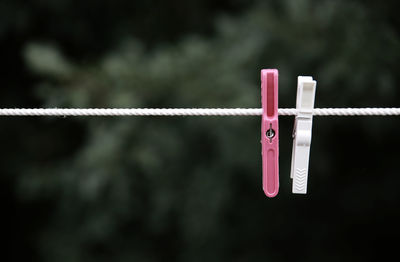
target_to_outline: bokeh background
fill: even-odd
[[[276,199],[266,199],[261,188],[260,117],[1,117],[0,122],[0,180],[3,248],[1,261],[291,261],[371,261],[396,252],[400,230],[399,117],[315,117],[311,153],[308,195],[292,195],[289,176],[291,155],[293,117],[280,117],[280,193]],[[317,81],[316,107],[400,107],[400,21],[396,1],[328,0],[239,0],[141,1],[57,0],[19,1],[0,1],[1,107],[260,107],[260,68],[278,68],[280,72],[280,107],[295,107],[297,75],[312,75]]]

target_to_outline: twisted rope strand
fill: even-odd
[[[0,116],[219,116],[262,115],[262,109],[227,108],[128,108],[124,109],[112,108],[90,108],[86,109],[72,108],[71,109],[59,108],[49,109],[38,108],[34,109],[0,109]]]
[[[262,109],[258,108],[120,108],[49,108],[34,108],[30,109],[26,108],[7,108],[3,109],[0,109],[0,116],[258,116],[262,115]],[[400,115],[400,108],[317,108],[313,110],[313,115],[318,116],[375,116],[396,115]],[[293,108],[278,108],[278,114],[284,116],[297,115],[297,109]]]
[[[325,116],[375,116],[396,115],[400,115],[400,108],[319,108],[313,110],[314,115]]]

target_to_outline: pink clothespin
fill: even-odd
[[[278,160],[279,156],[279,141],[278,118],[278,70],[274,69],[263,69],[261,72],[261,85],[262,107],[263,112],[262,116],[261,131],[263,178],[263,189],[267,197],[274,197],[277,195],[279,187],[279,164]]]

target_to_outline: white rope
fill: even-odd
[[[127,109],[109,108],[93,108],[83,109],[75,108],[67,109],[59,108],[49,109],[38,108],[34,109],[0,109],[0,116],[239,116],[262,115],[262,109],[226,108],[131,108]]]
[[[315,108],[313,111],[313,115],[318,116],[379,116],[400,115],[400,108]],[[279,115],[297,115],[297,109],[279,109],[278,111]]]
[[[257,116],[262,115],[262,109],[258,108],[158,108],[128,108],[124,109],[112,108],[89,108],[85,109],[73,108],[34,108],[30,109],[22,108],[6,108],[4,109],[0,109],[0,116]],[[317,108],[313,110],[313,115],[318,116],[369,116],[400,115],[400,108]],[[278,114],[284,116],[293,115],[297,115],[297,109],[287,108],[278,109]]]

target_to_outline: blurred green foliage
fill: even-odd
[[[23,246],[34,259],[48,261],[252,261],[258,259],[277,261],[298,259],[310,261],[366,260],[380,256],[375,243],[400,231],[396,222],[399,218],[397,185],[400,181],[396,167],[399,118],[315,118],[310,174],[309,195],[292,196],[289,178],[292,118],[281,118],[280,130],[281,146],[281,194],[274,200],[266,199],[261,188],[261,164],[258,117],[99,117],[94,118],[42,118],[21,126],[24,119],[1,120],[6,124],[15,126],[15,130],[6,127],[2,132],[4,145],[14,149],[2,173],[12,177],[12,189],[18,209],[24,210],[23,216],[14,223],[22,226]],[[213,30],[206,26],[192,31],[189,23],[198,24],[210,14],[192,6],[181,20],[170,14],[160,22],[173,26],[188,21],[187,27],[157,43],[164,31],[152,25],[152,12],[164,12],[150,8],[148,2],[138,2],[137,17],[117,16],[125,13],[123,0],[111,5],[90,1],[83,5],[89,7],[97,5],[114,8],[93,21],[105,20],[99,24],[87,22],[94,14],[81,7],[77,12],[78,20],[53,25],[48,28],[56,41],[32,37],[21,46],[20,54],[36,96],[44,107],[260,107],[259,71],[263,68],[278,68],[280,72],[280,107],[294,107],[297,75],[311,75],[318,81],[316,107],[336,107],[399,106],[400,39],[394,10],[383,4],[359,1],[284,0],[280,1],[257,1],[239,15],[219,14]],[[75,2],[66,0],[58,2],[43,1],[39,4],[55,17]],[[86,37],[92,28],[105,33],[100,36],[111,39],[97,48],[96,40]],[[176,1],[174,12],[184,12],[183,2]],[[127,28],[135,22],[139,23],[131,36]],[[240,1],[230,3],[235,14],[235,6],[245,6]],[[141,16],[139,9],[149,12]],[[43,16],[43,22],[52,22]],[[19,141],[17,146],[9,141]]]

